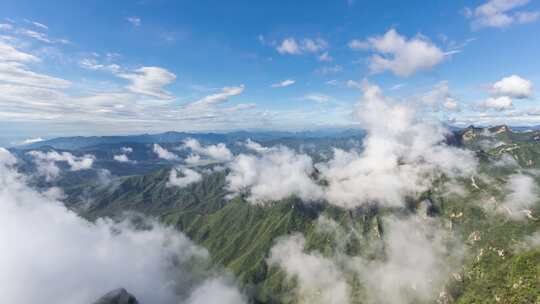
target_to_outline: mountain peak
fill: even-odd
[[[125,289],[123,288],[119,288],[109,292],[103,296],[95,302],[92,304],[139,304],[139,303],[136,298]]]

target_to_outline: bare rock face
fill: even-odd
[[[124,288],[120,288],[111,291],[106,294],[99,299],[95,302],[92,304],[139,304],[139,303],[135,297],[131,294],[127,292]]]

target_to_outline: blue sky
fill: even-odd
[[[3,0],[0,4],[0,136],[4,138],[50,137],[62,135],[121,134],[172,130],[297,129],[352,126],[356,123],[350,113],[359,99],[363,82],[368,81],[378,85],[397,102],[408,102],[429,114],[460,124],[487,124],[506,123],[516,125],[540,124],[534,84],[539,83],[539,2],[523,0],[440,1],[164,1],[20,1]]]

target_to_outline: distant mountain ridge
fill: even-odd
[[[57,149],[80,149],[103,144],[134,143],[141,143],[145,144],[152,143],[172,143],[179,142],[187,138],[193,138],[206,143],[218,143],[220,142],[227,143],[249,139],[260,141],[265,141],[283,138],[312,138],[333,137],[338,138],[356,136],[363,136],[364,132],[359,129],[341,129],[335,130],[331,129],[325,130],[295,132],[277,131],[260,131],[256,132],[244,131],[238,131],[227,133],[195,133],[171,131],[162,133],[154,134],[127,135],[121,136],[87,136],[60,137],[15,147],[22,149],[32,149],[46,146]]]

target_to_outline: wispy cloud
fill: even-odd
[[[271,87],[273,88],[277,88],[286,87],[294,84],[295,82],[295,80],[288,79],[283,81],[282,81],[278,83],[272,84]]]
[[[131,17],[127,17],[126,20],[127,21],[131,24],[136,27],[139,27],[141,24],[141,18],[140,18],[136,16],[129,16]]]
[[[466,7],[463,11],[464,17],[471,19],[471,29],[476,30],[487,27],[502,28],[507,27],[513,24],[520,24],[533,22],[537,20],[540,15],[540,12],[536,11],[522,10],[516,10],[531,2],[528,0],[490,0],[473,9]]]
[[[368,62],[369,68],[372,73],[381,73],[386,71],[390,71],[398,76],[407,77],[412,75],[419,71],[428,70],[441,63],[447,55],[436,45],[424,37],[419,35],[410,39],[400,35],[395,29],[391,29],[383,35],[370,37],[365,41],[353,40],[349,43],[349,47],[356,50],[371,50],[376,53],[370,57]]]
[[[218,104],[227,101],[231,97],[239,95],[244,91],[244,84],[236,87],[226,87],[222,88],[220,92],[214,94],[208,95],[194,102],[188,104],[188,106],[193,107],[206,107]]]

